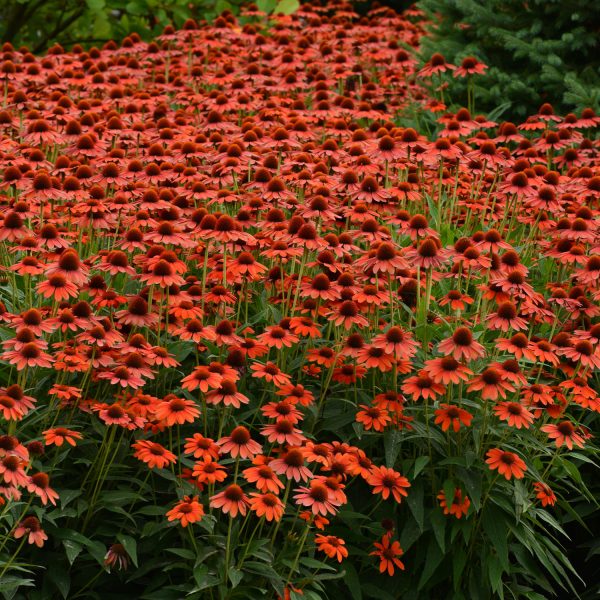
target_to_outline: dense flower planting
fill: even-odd
[[[380,10],[359,21],[344,5],[325,9],[306,5],[292,17],[279,17],[266,29],[263,15],[249,8],[239,22],[226,14],[209,27],[190,22],[146,45],[135,36],[89,51],[54,48],[43,58],[4,45],[0,59],[1,292],[0,486],[0,591],[11,597],[247,598],[410,597],[442,598],[539,597],[578,585],[578,577],[562,547],[566,520],[584,521],[577,508],[594,500],[581,473],[594,463],[600,357],[600,275],[598,123],[591,110],[559,117],[548,104],[522,124],[498,123],[463,109],[453,114],[423,89],[443,71],[474,78],[486,68],[474,59],[454,67],[437,55],[421,70],[406,47],[417,47],[422,31],[421,15]]]

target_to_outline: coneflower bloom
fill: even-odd
[[[321,535],[315,535],[315,543],[320,551],[324,552],[329,558],[335,558],[338,562],[342,562],[342,560],[348,556],[348,551],[345,545],[345,541],[339,537],[328,535],[329,536]]]
[[[193,372],[182,379],[182,388],[191,391],[198,389],[205,394],[210,390],[218,389],[221,384],[223,377],[218,373],[212,371],[206,366],[196,366]]]
[[[40,549],[48,538],[46,534],[43,530],[39,521],[36,517],[29,516],[20,521],[13,534],[16,540],[26,536],[28,544],[35,544]]]
[[[455,488],[454,494],[451,502],[449,505],[444,490],[441,490],[437,497],[440,502],[440,507],[442,508],[445,515],[453,515],[458,519],[467,514],[471,503],[467,495],[463,495],[461,488]]]
[[[252,364],[250,368],[252,372],[252,377],[265,379],[268,382],[272,382],[278,387],[290,385],[291,379],[289,375],[281,371],[275,363],[267,362],[266,364],[256,363]]]
[[[220,453],[229,454],[234,458],[238,457],[243,458],[251,458],[260,453],[262,449],[261,445],[251,439],[249,430],[244,426],[240,425],[233,429],[230,435],[219,439],[216,443],[220,448]]]
[[[467,381],[473,373],[469,368],[459,362],[451,356],[447,356],[426,361],[423,371],[427,373],[433,380],[437,384],[447,385],[451,383],[457,384],[463,381]]]
[[[25,461],[17,455],[10,454],[0,459],[0,477],[4,483],[10,486],[25,486],[29,484],[29,479],[24,469],[26,465]]]
[[[500,304],[498,307],[496,312],[491,314],[487,317],[488,325],[491,329],[497,329],[506,332],[512,329],[519,331],[527,328],[527,324],[525,320],[518,316],[518,310],[512,302],[508,301]]]
[[[265,493],[269,492],[277,495],[285,486],[268,464],[259,464],[248,468],[243,471],[244,478],[250,483],[253,483],[259,491]]]
[[[303,443],[305,438],[301,430],[294,427],[294,421],[288,418],[281,418],[274,423],[264,426],[261,430],[261,434],[267,438],[267,441],[272,443],[287,444],[291,446],[297,446]]]
[[[438,345],[438,351],[443,354],[450,355],[456,360],[460,360],[464,359],[468,361],[476,360],[485,356],[485,349],[483,345],[474,340],[471,331],[466,327],[458,327],[451,337],[444,340]]]
[[[266,493],[251,493],[249,501],[250,508],[259,518],[264,516],[267,522],[275,521],[277,522],[281,520],[285,509],[283,502],[273,493],[268,492]]]
[[[129,556],[122,544],[117,543],[111,545],[104,558],[104,564],[108,571],[110,572],[111,567],[118,565],[119,570],[126,570],[129,565]]]
[[[245,516],[250,503],[247,496],[239,485],[235,484],[230,484],[225,490],[214,495],[210,499],[210,507],[221,509],[224,514],[229,514],[233,519],[239,514]]]
[[[514,386],[503,378],[502,374],[496,369],[492,367],[488,367],[484,371],[469,382],[468,391],[476,391],[481,392],[482,399],[487,400],[497,400],[499,396],[505,400],[507,391],[515,391]]]
[[[405,570],[404,564],[398,558],[404,553],[398,541],[391,541],[390,537],[387,534],[382,537],[380,542],[373,542],[376,550],[370,553],[369,555],[378,556],[380,560],[379,570],[381,574],[387,572],[390,577],[394,575],[395,569]]]
[[[422,371],[417,375],[407,378],[402,385],[402,390],[404,394],[412,396],[413,401],[416,401],[420,399],[428,400],[433,399],[437,396],[445,392],[445,386],[438,384],[424,371]]]
[[[382,349],[387,354],[393,354],[397,360],[410,360],[416,353],[419,346],[414,340],[411,333],[404,331],[400,326],[392,326],[384,333],[378,335],[373,338],[372,343],[374,347]]]
[[[27,486],[27,490],[32,493],[35,493],[41,500],[43,505],[45,505],[49,502],[56,507],[56,501],[59,497],[58,493],[50,487],[49,477],[46,473],[40,472],[33,474]]]
[[[38,342],[31,342],[25,344],[18,350],[4,352],[0,357],[4,360],[6,360],[11,364],[15,365],[17,370],[20,371],[28,367],[37,367],[48,368],[52,367],[52,356],[42,350]]]
[[[195,462],[192,472],[192,477],[196,478],[197,482],[201,484],[207,483],[207,484],[211,485],[215,483],[224,481],[227,477],[227,471],[225,467],[217,463],[215,459],[208,455],[206,455],[200,460]]]
[[[223,379],[220,384],[219,388],[211,391],[206,394],[206,401],[208,404],[217,405],[222,403],[225,406],[232,406],[239,409],[242,404],[248,404],[249,398],[238,391],[236,384],[232,379]]]
[[[168,521],[179,521],[182,527],[186,527],[190,524],[200,521],[204,515],[204,510],[202,505],[198,501],[198,496],[184,496],[182,500],[180,501],[170,510],[166,514]]]
[[[400,503],[403,497],[408,495],[406,488],[410,487],[409,480],[394,470],[381,465],[381,467],[373,466],[369,477],[366,482],[373,487],[372,494],[382,494],[383,500],[387,500],[391,494],[396,502]]]
[[[550,506],[554,506],[557,500],[556,495],[548,485],[542,482],[535,482],[533,485],[534,489],[537,493],[536,492],[536,497],[540,500],[543,507]]]
[[[464,294],[457,290],[450,290],[439,302],[440,306],[445,306],[449,304],[451,309],[457,311],[464,311],[468,305],[473,304],[474,300],[469,295]]]
[[[473,416],[471,413],[454,405],[442,404],[439,409],[435,409],[435,424],[441,424],[442,431],[447,431],[452,425],[454,432],[458,432],[460,428],[461,424],[468,427],[471,423]]]
[[[594,346],[589,340],[583,339],[585,340],[573,340],[573,346],[569,347],[563,347],[557,350],[556,354],[566,357],[574,362],[578,362],[584,367],[592,369],[600,369],[600,345]]]
[[[157,467],[157,468],[161,469],[171,464],[176,462],[176,456],[171,452],[159,444],[150,440],[139,440],[131,445],[135,449],[134,456],[147,464],[150,469]]]
[[[500,419],[507,422],[509,426],[519,429],[524,428],[529,428],[534,419],[534,415],[524,406],[517,402],[503,401],[493,408],[496,415]]]
[[[549,424],[541,427],[541,431],[547,433],[549,438],[555,441],[556,448],[559,448],[565,444],[569,450],[572,450],[574,445],[582,449],[585,443],[584,438],[574,425],[570,421],[566,420],[556,424]]]
[[[301,448],[290,448],[282,456],[271,461],[269,465],[273,472],[279,475],[283,475],[289,479],[297,481],[307,481],[312,475],[311,471],[304,465],[305,459],[304,454]]]
[[[82,434],[76,431],[60,427],[51,429],[41,432],[45,439],[45,444],[49,446],[51,445],[62,446],[65,441],[72,446],[76,446],[76,440],[80,440],[83,438]]]
[[[277,420],[286,419],[295,424],[303,419],[303,415],[290,400],[283,400],[280,402],[271,402],[261,407],[261,411],[265,417],[275,419]]]
[[[175,424],[181,425],[185,423],[193,423],[196,418],[200,415],[200,411],[195,405],[194,401],[176,397],[172,394],[170,394],[155,406],[155,418],[165,423],[169,427]]]
[[[513,476],[517,479],[522,479],[527,468],[525,462],[515,453],[503,450],[499,448],[490,449],[486,454],[487,458],[486,462],[491,470],[498,470],[499,474],[504,476],[509,481]]]
[[[337,514],[340,503],[334,498],[332,493],[325,484],[317,480],[313,480],[308,487],[302,487],[295,489],[294,498],[298,505],[309,508],[314,515],[320,515],[325,516],[328,514]]]
[[[356,415],[356,422],[363,425],[364,429],[368,431],[372,429],[379,432],[383,431],[385,428],[392,420],[387,410],[376,406],[370,406],[363,404],[358,405],[362,410],[358,411]]]
[[[218,445],[211,438],[205,437],[199,433],[195,433],[191,438],[185,438],[184,452],[191,455],[195,458],[208,457],[218,460],[220,450]]]

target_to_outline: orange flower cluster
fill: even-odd
[[[5,94],[0,116],[0,258],[5,285],[0,290],[1,359],[7,367],[0,398],[0,499],[14,504],[26,490],[46,505],[59,498],[49,482],[64,477],[57,489],[73,489],[64,456],[86,456],[90,469],[77,481],[86,496],[84,529],[89,526],[115,463],[121,475],[163,488],[156,498],[167,517],[200,538],[209,518],[227,533],[224,573],[232,565],[233,537],[268,534],[272,543],[294,548],[287,584],[296,576],[305,542],[338,563],[362,552],[342,516],[345,511],[399,517],[416,478],[431,479],[430,510],[468,520],[480,506],[466,489],[449,467],[464,459],[493,487],[518,479],[545,508],[557,501],[548,484],[557,450],[585,449],[592,435],[582,423],[600,407],[593,379],[600,364],[600,146],[594,135],[600,121],[591,110],[559,117],[547,103],[525,123],[497,122],[464,109],[449,111],[423,93],[423,81],[450,69],[456,77],[482,74],[486,67],[470,56],[457,68],[436,55],[421,71],[403,46],[417,47],[424,25],[418,11],[401,16],[381,8],[348,28],[352,13],[329,18],[326,10],[306,4],[294,17],[277,17],[272,37],[261,34],[259,12],[248,10],[241,25],[228,13],[212,27],[191,22],[146,44],[133,34],[121,43],[67,53],[56,47],[44,58],[4,45],[0,58],[0,78]],[[369,529],[382,574],[404,569],[400,542]],[[8,532],[41,546],[45,538],[38,520],[27,516]],[[105,564],[129,566],[127,546],[114,544]],[[411,111],[424,117],[434,133],[427,137],[412,126]],[[283,541],[282,522],[305,531]],[[232,526],[236,518],[255,519],[256,525]],[[544,471],[532,462],[533,439]]]

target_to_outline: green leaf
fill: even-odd
[[[424,494],[423,481],[422,479],[415,482],[412,486],[406,500],[421,532],[425,531],[424,530]]]
[[[275,8],[275,13],[280,13],[285,15],[289,15],[295,12],[299,9],[300,5],[298,0],[280,0]]]
[[[71,583],[68,571],[60,564],[53,563],[46,572],[49,580],[56,586],[63,598],[67,599],[69,592]]]
[[[138,566],[137,547],[137,543],[135,539],[130,536],[120,534],[116,537],[123,546],[130,557],[133,563],[136,567]]]
[[[83,548],[81,545],[71,540],[63,540],[63,547],[64,545],[66,555],[70,565],[72,565],[78,555],[79,555]]]
[[[94,12],[100,12],[104,9],[106,4],[105,0],[86,0],[86,3],[90,10]]]
[[[418,590],[422,589],[432,576],[443,559],[443,555],[437,543],[434,539],[431,539],[429,543],[425,562],[418,585]]]
[[[482,516],[482,522],[484,530],[488,537],[491,544],[496,551],[499,561],[504,571],[509,572],[507,534],[508,527],[505,514],[497,508],[490,506],[485,509]]]
[[[353,600],[362,600],[361,582],[358,574],[355,568],[352,563],[346,561],[345,565],[346,572],[346,576],[344,580],[350,592],[350,594]]]
[[[482,485],[482,477],[481,473],[473,470],[459,469],[458,468],[457,473],[459,480],[463,483],[469,497],[476,511],[479,511],[481,507]]]
[[[243,572],[233,567],[231,567],[228,572],[228,576],[232,584],[232,589],[238,586],[238,585],[241,581],[243,578]]]
[[[433,532],[442,553],[445,553],[445,538],[447,518],[442,513],[440,509],[434,507],[429,514],[429,521],[432,527]]]
[[[452,553],[452,558],[453,574],[454,590],[456,591],[463,586],[464,582],[463,583],[462,575],[467,559],[467,555],[463,550],[458,550]]]
[[[429,462],[429,460],[430,460],[428,456],[421,456],[416,458],[414,468],[414,472],[413,477],[417,479],[418,476]]]
[[[276,0],[258,0],[256,3],[259,10],[267,14],[271,14],[274,10],[277,4]]]
[[[389,468],[393,467],[400,451],[400,444],[402,433],[397,430],[387,430],[384,435],[384,445],[386,466]]]

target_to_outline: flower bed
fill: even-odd
[[[561,588],[572,594],[579,579],[562,546],[564,524],[583,520],[593,504],[592,477],[600,352],[600,250],[597,219],[600,181],[595,133],[600,120],[590,111],[561,117],[548,104],[523,124],[497,123],[463,109],[451,115],[424,87],[444,59],[421,70],[403,45],[417,47],[423,28],[420,13],[379,10],[358,21],[347,11],[306,6],[292,17],[277,17],[266,30],[264,16],[248,9],[239,23],[228,13],[209,27],[189,23],[147,45],[134,36],[91,51],[54,49],[39,58],[4,45],[0,65],[4,102],[0,111],[2,360],[0,463],[0,590],[8,597],[47,598],[310,598],[435,598],[540,597]]]

